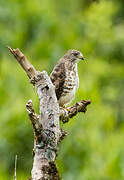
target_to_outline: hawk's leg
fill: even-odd
[[[60,106],[60,112],[63,112],[62,114],[64,114],[64,118],[61,116],[61,118],[60,119],[63,123],[65,123],[69,121],[69,118],[68,115],[70,111],[68,107],[65,107],[65,106]],[[61,114],[61,113],[60,114]]]

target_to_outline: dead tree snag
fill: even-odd
[[[32,101],[30,100],[27,102],[26,107],[33,129],[34,135],[34,154],[33,167],[31,173],[31,179],[34,180],[59,180],[60,178],[55,162],[57,153],[57,148],[59,143],[63,138],[66,135],[64,131],[60,129],[59,119],[60,121],[61,119],[63,123],[68,122],[70,118],[74,116],[79,112],[85,112],[86,110],[86,106],[92,102],[88,100],[89,101],[83,100],[73,106],[66,109],[59,108],[59,104],[58,104],[55,92],[55,89],[46,71],[41,72],[36,70],[33,66],[19,49],[12,49],[8,47],[9,51],[11,52],[27,74],[29,78],[31,83],[35,86],[39,99],[40,105],[39,110],[40,108],[40,112],[39,115],[35,113],[35,111],[33,108]]]

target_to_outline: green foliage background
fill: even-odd
[[[8,180],[13,179],[14,169],[14,163],[15,155],[18,154],[17,177],[18,180],[23,180],[30,176],[32,164],[32,159],[33,137],[32,128],[25,109],[25,105],[28,100],[32,99],[38,113],[38,99],[35,91],[29,83],[29,81],[24,72],[7,50],[6,46],[9,45],[13,48],[20,48],[38,70],[46,70],[50,73],[58,59],[63,56],[68,49],[77,49],[84,53],[85,61],[80,62],[78,66],[80,79],[80,86],[75,98],[74,103],[82,99],[91,99],[93,104],[89,106],[86,114],[80,114],[62,127],[68,131],[68,135],[65,140],[61,143],[57,163],[58,168],[64,180],[120,180],[124,179],[124,108],[123,104],[124,100],[124,0],[103,0],[99,1],[87,0],[64,0],[60,1],[56,0],[37,0],[33,1],[29,0],[0,0],[0,179]]]

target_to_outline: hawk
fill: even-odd
[[[59,102],[59,106],[63,107],[68,104],[74,99],[77,88],[78,90],[79,84],[79,79],[77,67],[77,63],[81,60],[84,60],[82,53],[76,50],[69,50],[58,62],[55,66],[51,74],[50,75],[51,80],[55,87],[55,90],[58,101]]]

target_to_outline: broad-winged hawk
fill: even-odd
[[[64,106],[68,104],[74,99],[76,91],[79,85],[79,78],[77,68],[77,64],[79,61],[80,60],[84,60],[82,53],[76,50],[69,50],[58,62],[55,66],[50,76],[51,80],[55,87],[55,90],[58,101],[60,106]]]

